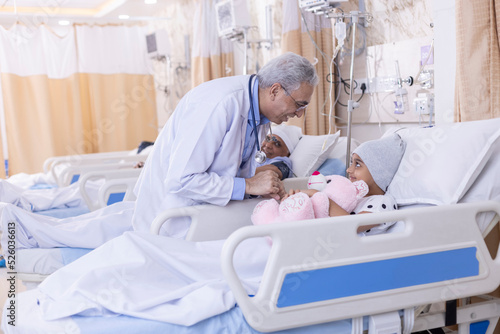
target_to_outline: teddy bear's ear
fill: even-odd
[[[368,186],[366,182],[361,180],[360,180],[353,182],[357,190],[357,194],[356,197],[359,199],[363,198],[367,194],[369,190]]]

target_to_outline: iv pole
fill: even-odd
[[[353,29],[352,32],[351,65],[350,66],[350,86],[349,99],[347,105],[348,118],[347,127],[347,133],[346,164],[346,169],[350,166],[351,147],[351,141],[352,113],[355,108],[359,107],[359,103],[353,100],[353,93],[354,87],[353,83],[354,79],[354,63],[355,51],[356,33],[357,25],[359,21],[359,17],[364,17],[368,19],[366,20],[371,20],[372,16],[368,13],[362,13],[358,11],[352,11],[348,14],[343,13],[334,13],[326,12],[325,15],[330,18],[343,18],[350,17],[351,19]],[[346,174],[347,177],[347,171]]]
[[[352,115],[353,110],[359,106],[359,102],[354,102],[353,97],[353,86],[354,88],[353,82],[354,78],[353,77],[354,65],[356,28],[359,17],[359,12],[352,12],[350,14],[357,13],[351,17],[352,27],[353,25],[352,44],[351,53],[350,76],[350,91],[349,98],[347,106],[348,115],[347,136],[346,161],[346,171],[350,164],[351,137]],[[347,177],[347,170],[346,175]]]

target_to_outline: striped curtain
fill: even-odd
[[[500,37],[498,33],[500,26],[500,5],[498,1],[486,0],[456,0],[456,41],[457,51],[456,56],[457,62],[455,96],[454,120],[458,122],[496,118],[500,117]]]
[[[132,149],[142,140],[154,141],[157,135],[156,109],[153,76],[149,73],[144,31],[139,27],[109,26],[99,27],[81,26],[71,27],[65,36],[58,36],[44,26],[34,29],[19,24],[8,30],[0,27],[0,49],[1,109],[4,122],[2,128],[2,155],[9,158],[10,175],[20,172],[32,173],[41,171],[43,161],[51,156]]]
[[[212,0],[201,0],[197,5],[194,17],[194,25],[192,51],[192,65],[191,76],[192,86],[195,87],[204,82],[217,78],[235,75],[234,70],[234,59],[232,42],[223,38],[219,38],[218,34],[216,18],[215,5],[216,1]]]
[[[305,134],[314,135],[320,135],[328,133],[329,129],[328,117],[324,115],[329,113],[329,100],[327,100],[330,92],[330,85],[326,78],[331,79],[329,75],[328,77],[330,61],[334,51],[331,24],[330,20],[321,15],[316,15],[308,12],[304,12],[306,23],[302,21],[300,10],[296,0],[283,0],[283,17],[282,50],[283,53],[290,51],[303,56],[310,60],[315,65],[320,80],[319,84],[315,90],[306,113],[305,119],[292,119],[287,123],[293,125],[302,127]],[[317,46],[324,52],[325,58],[315,46],[311,39],[311,35]],[[335,86],[332,90],[332,98],[334,99]],[[335,126],[334,120],[331,121],[333,127]],[[335,132],[334,128],[330,131]]]

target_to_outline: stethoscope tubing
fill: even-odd
[[[257,151],[254,158],[256,162],[260,164],[266,161],[267,158],[264,152],[262,151],[261,150],[259,142],[258,133],[256,123],[256,119],[255,110],[253,106],[252,79],[256,76],[253,73],[250,77],[248,86],[249,90],[250,107],[251,111],[250,115],[252,119],[251,122],[254,129]]]

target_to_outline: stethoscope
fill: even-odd
[[[250,75],[249,84],[249,91],[250,107],[251,111],[250,115],[252,119],[251,122],[254,129],[257,151],[254,157],[255,161],[259,164],[261,164],[265,162],[267,158],[266,154],[262,151],[260,147],[257,128],[256,123],[256,118],[255,111],[253,107],[253,101],[252,84],[252,80],[255,76],[255,74]]]

